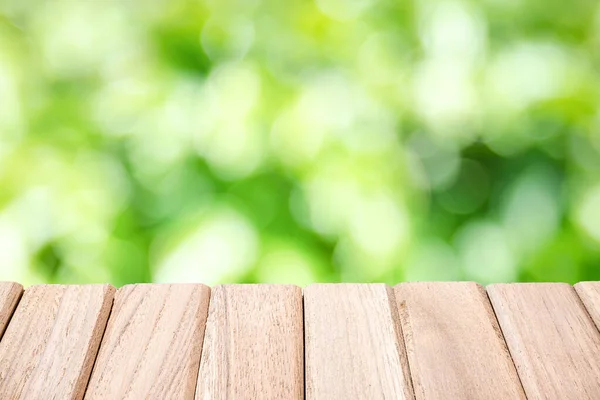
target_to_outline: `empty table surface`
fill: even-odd
[[[25,289],[17,283],[0,282],[0,398],[14,399],[324,399],[476,399],[600,399],[600,282],[583,282],[573,286],[558,283],[498,284],[485,287],[472,282],[433,282],[401,283],[393,287],[382,284],[313,284],[303,289],[292,285],[222,285],[210,288],[201,284],[135,284],[116,289],[109,285],[36,285]]]

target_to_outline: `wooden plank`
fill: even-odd
[[[382,284],[315,284],[304,288],[306,387],[306,399],[414,399],[398,317],[391,288]]]
[[[87,399],[193,399],[211,289],[201,284],[138,284],[125,286],[117,291],[114,305],[85,397]]]
[[[416,399],[525,399],[522,387],[484,289],[474,282],[417,282],[400,284],[394,287]]]
[[[488,293],[528,398],[533,399],[568,399],[579,400],[600,398],[600,336],[571,285],[556,283],[540,283],[538,284],[498,284],[488,286]]]
[[[40,285],[27,288],[19,304],[0,344],[0,398],[5,399],[21,398],[26,399],[82,399],[111,307],[115,288],[109,285]]]
[[[0,282],[0,338],[1,338],[22,294],[24,288],[20,284],[12,282]]]
[[[289,285],[226,285],[213,288],[196,394],[196,399],[302,399],[304,394],[303,375],[303,332],[302,293],[300,288]]]
[[[598,329],[600,329],[600,282],[581,282],[574,285],[577,293],[595,324]]]

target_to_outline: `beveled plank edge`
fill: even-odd
[[[206,331],[212,298],[213,288],[207,285],[201,284],[196,284],[204,288],[208,291],[207,296],[206,311],[204,321],[202,325],[202,331],[199,335],[199,348],[198,361],[194,367],[194,372],[193,387],[191,399],[195,399],[198,386],[198,382],[200,375],[200,369],[204,348]],[[178,285],[177,283],[172,285]]]
[[[0,311],[0,318],[4,319],[4,321],[0,320],[0,341],[3,336],[22,297],[24,292],[24,289],[22,285],[16,282],[2,281],[0,284],[10,286],[8,293],[8,301],[1,306]]]
[[[410,320],[405,302],[398,301],[396,294],[397,288],[405,282],[401,282],[393,286],[389,286],[389,292],[390,306],[395,314],[397,326],[398,344],[402,352],[402,360],[406,367],[405,372],[407,380],[410,386],[410,392],[412,393],[413,399],[422,398],[423,395],[421,386],[416,384],[413,375],[413,367],[410,362],[409,357],[407,341],[412,341],[412,329]]]
[[[484,301],[490,320],[494,319],[492,324],[508,355],[515,371],[515,375],[521,388],[522,393],[527,396],[521,375],[517,366],[515,362],[513,353],[509,346],[503,331],[495,308],[494,307],[492,300],[489,295],[488,288],[493,285],[488,285],[484,286],[479,284],[477,284],[484,299]]]
[[[597,330],[600,332],[600,319],[593,317],[600,315],[600,310],[593,310],[593,305],[587,293],[584,289],[584,286],[587,286],[587,284],[600,283],[599,281],[583,281],[576,283],[573,287],[581,305]]]
[[[405,341],[404,328],[402,324],[403,318],[401,314],[404,310],[402,310],[395,296],[396,289],[394,288],[399,285],[391,286],[386,284],[385,286],[386,290],[396,338],[396,345],[400,361],[402,364],[403,378],[407,386],[405,392],[407,398],[416,399],[416,391],[408,355],[407,347]]]
[[[205,341],[205,338],[208,321],[213,293],[213,288],[207,285],[199,283],[171,283],[170,285],[195,285],[205,290],[207,295],[205,310],[205,315],[199,335],[199,344],[198,342],[199,349],[197,362],[192,367],[192,387],[190,399],[195,399],[198,386],[198,382],[200,375],[200,370]]]
[[[303,388],[302,393],[303,399],[307,398],[307,362],[307,355],[306,346],[307,342],[306,337],[306,325],[305,302],[304,291],[309,285],[305,287],[300,289],[301,294],[302,318],[302,382]]]
[[[98,318],[96,325],[93,330],[93,336],[97,344],[88,348],[88,352],[85,357],[84,366],[85,371],[81,379],[83,379],[80,399],[84,399],[92,373],[95,366],[104,335],[111,315],[117,290],[113,285],[106,285],[104,294],[105,298],[100,312],[105,318]]]

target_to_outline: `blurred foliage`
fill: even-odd
[[[234,0],[54,1],[0,0],[0,278],[29,284],[41,282],[111,282],[116,285],[155,281],[307,283],[317,281],[475,280],[480,282],[600,280],[600,6],[593,1],[323,0]]]

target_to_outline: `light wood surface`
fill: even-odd
[[[413,395],[404,346],[393,295],[392,289],[382,284],[317,284],[308,286],[304,290],[305,352],[306,367],[306,399],[325,399],[413,399]]]
[[[21,296],[23,291],[22,285],[12,282],[0,282],[0,338],[1,338]]]
[[[204,285],[194,284],[153,285],[147,284],[125,286],[118,290],[113,308],[88,387],[85,399],[193,399],[210,294],[210,289]]]
[[[302,294],[301,289],[295,286],[283,285],[226,285],[213,288],[195,399],[259,399],[263,400],[276,399],[302,399],[304,394],[303,369],[303,327]]]
[[[0,343],[0,399],[82,399],[108,317],[115,289],[108,285],[82,285],[78,286],[50,285],[31,286],[26,290]]]
[[[600,398],[600,335],[572,287],[566,284],[554,283],[538,284],[500,284],[488,286],[487,290],[526,393],[529,399],[591,400]]]
[[[402,326],[416,399],[487,399],[502,400],[525,399],[522,387],[484,289],[478,284],[471,282],[418,282],[395,285],[395,296]]]
[[[579,400],[600,399],[600,282],[583,282],[574,286],[550,283],[489,285],[486,292],[481,286],[471,282],[402,283],[392,289],[382,284],[313,284],[304,290],[292,285],[221,285],[211,289],[201,284],[153,284],[127,285],[117,291],[109,285],[36,285],[23,290],[20,284],[0,282],[0,399],[178,399],[219,400],[272,399],[293,400],[400,399],[433,400],[526,399]]]
[[[600,329],[600,282],[579,282],[574,287],[578,295],[582,301],[589,314],[593,320],[598,329]]]

